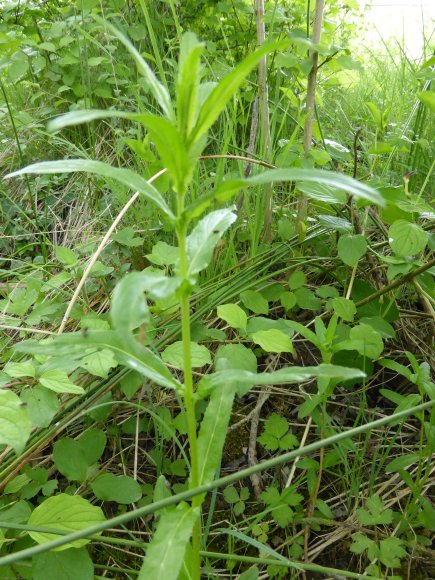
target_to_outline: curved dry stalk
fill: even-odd
[[[92,268],[109,240],[114,231],[128,210],[140,195],[140,192],[135,192],[119,213],[101,241],[97,249],[91,258],[73,295],[69,303],[58,331],[58,334],[62,334],[65,328],[71,312],[90,273]],[[147,182],[151,183],[166,172],[166,167],[154,175]]]

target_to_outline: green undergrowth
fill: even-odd
[[[320,46],[311,43],[305,2],[271,2],[266,8],[267,43],[255,51],[255,12],[247,2],[105,2],[81,1],[5,7],[0,27],[0,108],[2,141],[0,195],[0,578],[87,580],[94,578],[186,579],[215,578],[430,578],[434,576],[431,546],[435,512],[430,497],[434,435],[433,333],[435,321],[433,187],[433,56],[412,62],[401,49],[385,45],[384,58],[347,48],[359,25],[356,8],[333,2],[327,7]],[[315,123],[310,151],[303,149],[307,79],[312,50],[319,52]],[[256,119],[257,64],[268,56],[269,136],[265,141],[262,111]],[[309,214],[301,230],[296,218],[300,196],[309,200]],[[263,201],[272,191],[272,207]]]

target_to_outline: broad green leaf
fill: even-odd
[[[285,311],[287,312],[289,311],[296,306],[296,297],[294,293],[292,292],[283,292],[280,296],[280,302]]]
[[[216,353],[214,360],[214,366],[216,371],[222,371],[232,369],[239,369],[248,371],[254,373],[257,371],[257,359],[253,351],[242,344],[225,344],[227,345],[220,346]]]
[[[65,160],[51,161],[36,163],[4,176],[7,178],[28,174],[46,174],[67,173],[86,172],[110,179],[113,179],[125,185],[131,189],[140,192],[145,198],[156,206],[172,219],[175,219],[173,214],[157,189],[136,173],[128,169],[117,168],[105,163],[98,161],[83,159],[69,159]]]
[[[375,542],[363,534],[359,533],[351,535],[353,542],[350,547],[350,551],[356,554],[362,554],[364,551],[374,549],[375,549],[377,553],[377,548]]]
[[[421,459],[419,455],[414,453],[415,454],[407,454],[396,458],[389,462],[385,469],[385,473],[399,472],[404,470],[411,465],[418,463]]]
[[[141,272],[133,272],[124,276],[116,286],[112,296],[110,315],[114,328],[121,331],[134,329],[143,324],[149,324],[149,312],[143,292],[146,292],[153,300],[167,298],[173,295],[181,284],[181,279],[175,276],[171,277],[166,276],[163,272],[158,272],[147,270]]]
[[[105,433],[102,429],[89,429],[84,432],[76,442],[82,450],[89,465],[92,465],[98,461],[103,454],[107,441]]]
[[[107,118],[121,118],[136,121],[141,121],[143,114],[134,113],[110,109],[83,109],[68,112],[49,121],[47,128],[50,132],[57,131],[66,127],[73,126],[97,120],[101,120]]]
[[[364,317],[360,319],[360,322],[366,324],[370,326],[383,338],[396,338],[396,333],[392,325],[380,316],[374,316],[372,317]]]
[[[292,337],[294,333],[293,329],[290,324],[290,321],[281,318],[277,319],[274,319],[262,317],[253,317],[248,320],[247,331],[250,336],[256,332],[266,330],[274,329],[278,329],[290,337]]]
[[[85,499],[77,495],[72,496],[63,493],[47,499],[34,509],[28,521],[29,526],[49,528],[70,532],[79,531],[105,520],[104,514],[100,508],[93,505]],[[52,540],[58,536],[54,534],[29,531],[29,535],[39,544],[43,544]],[[56,551],[60,551],[72,548],[79,548],[90,542],[90,539],[83,538],[54,549]]]
[[[432,91],[422,91],[418,93],[418,97],[421,102],[430,109],[432,113],[435,113],[435,93]]]
[[[246,331],[247,325],[247,316],[242,308],[235,304],[224,304],[217,307],[217,316],[225,321],[230,327]]]
[[[116,241],[119,244],[128,247],[139,247],[143,245],[144,239],[140,237],[135,237],[135,231],[133,227],[129,226],[124,228],[115,234],[112,235],[112,239]]]
[[[20,397],[23,402],[27,407],[27,410],[31,420],[32,426],[40,428],[48,427],[59,409],[60,403],[55,393],[47,389],[37,385],[35,388],[26,389],[21,392]]]
[[[113,501],[119,504],[130,504],[139,500],[142,495],[141,488],[137,481],[131,477],[123,475],[117,476],[111,473],[106,473],[99,476],[92,482],[91,487],[93,492],[98,499],[105,501]]]
[[[288,42],[277,43],[264,45],[251,54],[221,80],[215,88],[211,92],[202,105],[197,122],[190,136],[190,143],[197,141],[208,131],[220,114],[225,108],[228,102],[241,85],[251,70],[253,70],[263,56],[274,50],[280,49],[288,46]]]
[[[179,252],[178,248],[170,245],[163,241],[159,241],[152,247],[152,253],[145,256],[151,262],[159,266],[166,266],[175,264],[178,258]]]
[[[35,378],[35,368],[34,364],[29,361],[24,362],[8,362],[4,368],[4,372],[10,377],[13,378],[30,377]]]
[[[94,568],[92,560],[88,553],[86,548],[81,548],[71,548],[60,552],[56,551],[48,551],[33,557],[32,562],[32,576],[33,580],[94,580]]]
[[[332,303],[335,313],[339,316],[346,321],[352,322],[356,313],[356,308],[355,303],[351,300],[347,299],[343,297],[337,297],[332,299]]]
[[[157,103],[161,107],[167,118],[174,122],[175,115],[168,91],[159,81],[140,53],[123,33],[106,19],[104,19],[94,14],[93,16],[101,25],[103,29],[109,29],[112,34],[123,44],[135,61],[139,71],[144,78]]]
[[[338,242],[338,255],[343,262],[349,266],[354,267],[367,251],[367,243],[364,235],[359,234],[357,235],[347,235],[341,236]]]
[[[49,292],[55,289],[59,288],[69,282],[73,277],[71,273],[66,271],[62,271],[55,275],[50,277],[41,287],[41,291],[45,293],[45,292]]]
[[[82,394],[85,392],[83,388],[79,386],[74,384],[69,378],[67,373],[63,371],[57,370],[50,370],[43,373],[39,378],[39,382],[42,386],[51,390],[57,393],[61,393]]]
[[[32,424],[28,413],[18,396],[10,390],[0,389],[0,444],[11,446],[18,455],[22,452],[30,435]]]
[[[288,279],[289,288],[292,290],[295,290],[303,286],[307,282],[306,277],[303,271],[301,270],[295,270],[295,271],[291,273]]]
[[[405,257],[419,254],[425,247],[428,241],[428,233],[418,225],[404,220],[396,220],[391,226],[389,230],[389,244],[391,248],[396,255]]]
[[[78,258],[76,254],[70,249],[62,246],[55,246],[55,252],[56,258],[62,263],[67,266],[73,266],[78,263]]]
[[[169,346],[162,352],[162,359],[167,363],[172,365],[180,370],[184,370],[184,362],[183,341],[177,341]],[[191,358],[191,366],[194,368],[200,368],[207,364],[211,364],[211,358],[209,350],[204,345],[200,345],[194,342],[190,342]]]
[[[268,301],[264,298],[260,292],[248,290],[240,293],[240,298],[244,306],[251,311],[257,314],[262,314],[267,315],[269,311]]]
[[[375,331],[372,327],[366,324],[359,324],[351,329],[348,340],[336,344],[334,348],[335,351],[346,350],[354,350],[363,356],[373,359],[377,359],[382,353],[384,346],[383,341],[379,333]]]
[[[283,352],[293,352],[293,345],[289,336],[280,330],[276,329],[272,329],[255,332],[251,337],[254,343],[258,344],[261,348],[267,352],[274,352],[278,353]]]
[[[84,482],[86,479],[87,471],[91,464],[88,461],[83,450],[77,441],[66,437],[56,441],[53,447],[53,460],[55,465],[59,472],[63,475],[70,481],[75,481]]]
[[[188,274],[193,276],[208,266],[212,258],[214,249],[218,241],[222,236],[225,231],[237,218],[236,214],[230,208],[215,211],[210,213],[201,220],[195,227],[187,239]]]
[[[199,509],[190,507],[187,503],[180,503],[175,510],[167,510],[161,516],[155,533],[147,549],[146,555],[139,573],[138,580],[178,580],[179,575],[187,545],[190,539],[195,523],[199,517]]]
[[[301,308],[308,310],[319,310],[322,305],[321,300],[316,296],[314,292],[307,288],[299,288],[294,291],[297,305]]]
[[[197,449],[199,461],[199,477],[198,486],[213,481],[220,463],[228,426],[231,415],[232,407],[235,394],[235,387],[234,382],[229,381],[220,383],[219,388],[214,389],[211,393],[210,399],[201,424],[197,444]]]
[[[80,367],[84,369],[91,374],[103,378],[107,378],[110,370],[119,365],[112,351],[108,349],[102,349],[91,353],[82,358],[80,362]]]
[[[323,214],[318,216],[318,220],[320,224],[329,230],[333,230],[342,233],[346,233],[352,231],[353,227],[351,222],[345,219],[336,216],[328,215]]]

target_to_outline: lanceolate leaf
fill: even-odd
[[[200,60],[204,47],[203,43],[198,42],[197,37],[192,33],[187,33],[183,35],[180,47],[179,70],[177,84],[177,117],[179,129],[184,138],[188,137],[196,121],[198,113],[198,107],[199,85],[201,77],[201,67]]]
[[[189,268],[189,275],[194,275],[207,267],[212,258],[214,249],[218,241],[222,236],[226,229],[238,218],[231,208],[214,211],[210,213],[201,220],[195,227],[187,239],[187,249]]]
[[[70,159],[64,160],[42,162],[33,164],[5,176],[7,178],[28,174],[48,174],[65,173],[86,172],[90,173],[118,181],[135,191],[139,191],[147,200],[151,202],[164,212],[170,218],[174,219],[174,216],[158,190],[135,172],[128,169],[117,168],[105,163],[98,161],[83,159]]]
[[[222,384],[231,383],[237,387],[236,392],[239,394],[245,394],[253,385],[273,385],[298,383],[303,382],[313,377],[340,380],[349,380],[355,378],[361,378],[366,375],[359,369],[329,364],[321,364],[316,367],[286,367],[270,373],[255,373],[237,369],[220,371],[207,375],[200,380],[196,394],[200,397],[204,397],[215,389],[220,389]]]
[[[288,42],[277,43],[264,45],[246,58],[242,62],[223,78],[213,90],[205,101],[200,111],[197,123],[190,136],[190,143],[193,143],[199,139],[205,134],[215,121],[219,115],[225,108],[228,101],[233,96],[250,72],[264,55],[274,50],[283,49],[288,46]]]
[[[125,35],[106,19],[103,19],[96,15],[92,16],[101,24],[103,28],[109,29],[112,34],[121,41],[121,42],[127,49],[135,61],[139,71],[145,79],[153,95],[165,114],[167,118],[173,121],[175,117],[173,108],[168,91],[159,81],[139,52]]]
[[[17,344],[13,347],[20,352],[58,356],[83,353],[88,354],[91,346],[111,349],[119,363],[137,371],[159,385],[173,389],[180,389],[181,385],[172,375],[159,356],[152,351],[135,340],[133,336],[122,337],[115,331],[97,331],[82,333],[71,333],[59,336],[55,340],[45,341],[28,340]]]
[[[235,384],[232,380],[226,382],[222,382],[220,386],[212,391],[210,400],[202,421],[198,438],[199,476],[198,486],[204,484],[213,480],[220,462],[223,447],[225,440],[235,394]]]
[[[187,503],[180,503],[175,510],[165,511],[161,517],[152,540],[147,549],[146,555],[137,580],[177,580],[183,561],[185,551],[191,535],[195,523],[199,515],[199,509],[190,507]]]

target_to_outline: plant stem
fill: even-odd
[[[199,473],[197,439],[195,407],[191,354],[190,308],[189,300],[190,292],[190,286],[188,278],[188,270],[186,240],[186,225],[183,221],[178,230],[178,235],[180,266],[180,272],[183,282],[180,293],[181,322],[182,330],[183,358],[184,384],[184,401],[187,419],[191,467],[190,489],[196,488],[199,484]],[[192,536],[192,572],[195,578],[200,578],[200,519],[198,518],[194,526]],[[202,502],[201,496],[193,496],[192,507],[200,507]],[[182,201],[179,200],[178,215],[182,216]]]

